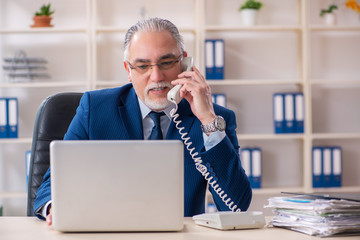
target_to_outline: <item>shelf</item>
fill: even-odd
[[[95,87],[103,86],[104,87],[117,87],[122,86],[130,82],[128,81],[96,81],[95,83]]]
[[[349,193],[354,192],[359,193],[360,191],[360,186],[341,186],[343,187],[325,188],[313,188],[313,192],[325,192],[330,193],[328,192],[345,193]]]
[[[265,25],[245,26],[226,26],[212,25],[208,25],[204,27],[206,31],[281,31],[299,31],[302,29],[301,26],[296,26],[276,25]]]
[[[302,134],[238,134],[237,136],[239,140],[282,140],[287,139],[302,140],[304,139],[304,135]]]
[[[28,137],[30,138],[0,138],[0,143],[6,143],[15,144],[13,143],[26,144],[24,143],[28,144],[32,142],[32,138]]]
[[[309,27],[309,29],[312,31],[360,31],[360,26],[329,26],[318,25],[314,25]]]
[[[300,187],[286,188],[267,188],[253,189],[253,194],[260,195],[271,195],[280,194],[285,196],[287,194],[282,194],[281,192],[302,193],[309,193],[320,192],[318,193],[325,192],[323,193],[328,192],[326,193],[332,192],[343,193],[360,192],[360,186],[341,186],[343,187],[325,188],[312,188],[312,190],[308,191],[304,191],[304,188]]]
[[[299,80],[292,80],[294,79],[288,80],[284,80],[264,79],[253,79],[255,80],[247,79],[227,79],[225,80],[207,80],[207,83],[211,86],[227,86],[246,85],[282,85],[295,84],[302,85],[303,83]]]
[[[267,188],[253,189],[253,194],[262,195],[266,195],[281,194],[281,192],[301,193],[326,192],[348,193],[355,192],[360,192],[360,186],[341,186],[343,187],[323,188],[312,188],[312,190],[308,191],[304,191],[304,188],[300,187],[286,188]]]
[[[239,140],[282,140],[287,139],[302,140],[305,138],[304,134],[298,133],[300,134],[238,134],[237,136]],[[360,133],[316,133],[311,135],[312,140],[313,139],[360,139]]]
[[[0,29],[0,34],[18,34],[45,33],[87,33],[88,30],[85,28],[59,28],[55,27],[51,28],[34,28],[28,27],[30,28],[9,29]]]
[[[253,194],[258,194],[258,195],[262,194],[266,195],[281,194],[281,192],[304,192],[304,189],[301,187],[287,187],[283,188],[279,187],[280,188],[268,188],[252,189],[253,190]]]
[[[96,33],[126,33],[128,30],[128,28],[121,27],[109,26],[100,26],[102,27],[97,27],[95,30]],[[195,29],[191,28],[182,28],[180,27],[178,28],[180,32],[190,32],[194,33],[195,31]]]
[[[27,192],[0,192],[0,199],[6,199],[10,198],[8,199],[19,198],[27,198]]]
[[[324,85],[329,84],[346,85],[356,85],[360,86],[360,80],[330,80],[314,79],[315,80],[310,80],[310,83],[313,85]]]
[[[103,32],[107,33],[105,32],[117,32],[126,33],[128,29],[119,27],[110,27],[104,26],[102,27],[97,27],[95,30],[95,32],[99,33]]]
[[[36,88],[45,87],[43,88],[50,87],[86,87],[86,83],[80,81],[72,82],[68,81],[70,82],[26,82],[6,83],[0,83],[0,87],[3,88]]]
[[[360,133],[315,133],[311,135],[312,139],[360,139]]]

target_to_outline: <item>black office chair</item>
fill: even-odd
[[[83,93],[60,93],[47,97],[41,104],[37,112],[34,128],[30,162],[29,171],[27,201],[27,216],[34,216],[33,211],[33,206],[39,186],[40,186],[44,175],[49,167],[50,163],[49,154],[49,145],[52,140],[62,140],[67,130],[69,125],[75,114],[81,97],[82,97]]]

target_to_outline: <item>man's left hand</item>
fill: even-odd
[[[215,114],[212,102],[212,98],[211,89],[203,75],[199,71],[196,67],[193,67],[193,71],[185,71],[178,75],[178,79],[171,82],[174,85],[180,84],[183,85],[180,90],[180,97],[184,98],[188,101],[195,116],[200,120],[202,124],[207,124],[211,122],[215,119]]]

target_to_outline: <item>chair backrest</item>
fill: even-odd
[[[50,164],[49,153],[49,145],[52,140],[62,140],[76,112],[81,96],[82,98],[83,93],[72,93],[60,93],[47,97],[40,106],[37,112],[34,128],[30,161],[28,181],[27,198],[27,216],[33,216],[33,206],[37,191]]]

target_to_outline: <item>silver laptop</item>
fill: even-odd
[[[178,231],[183,228],[184,210],[184,173],[183,152],[184,146],[181,141],[173,140],[145,141],[128,141],[53,141],[50,146],[51,178],[53,225],[54,230],[69,232],[138,231]]]

